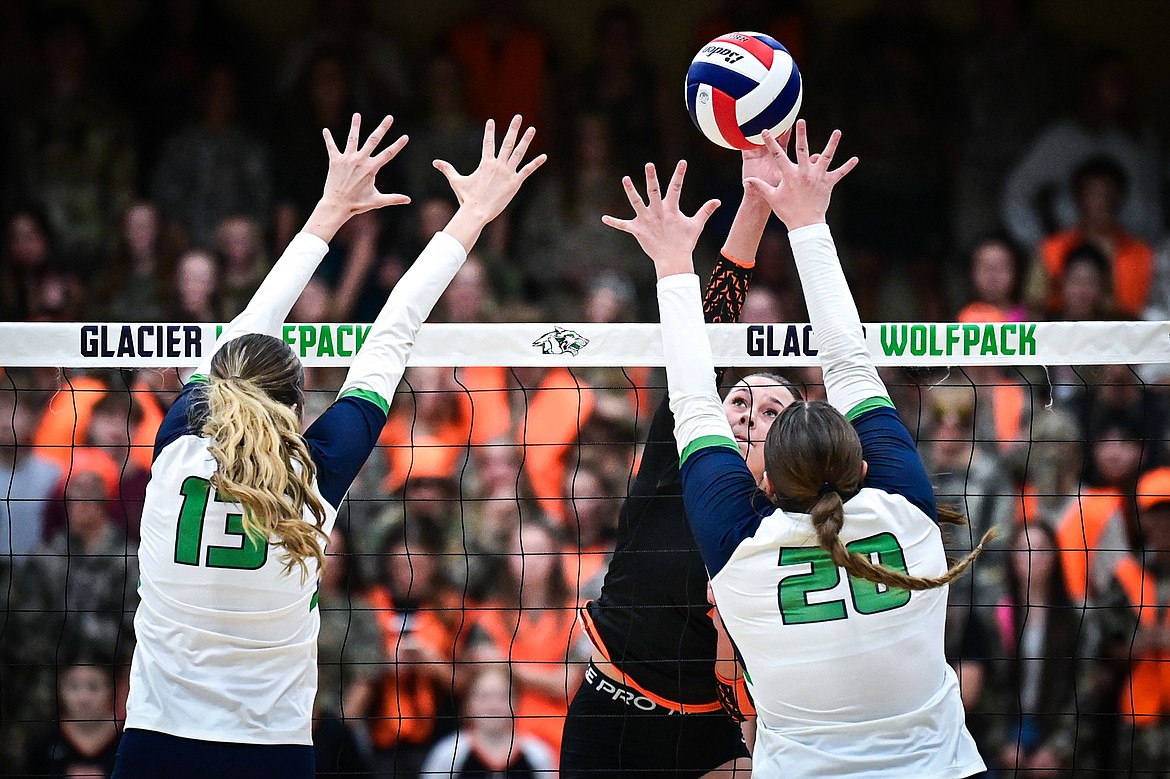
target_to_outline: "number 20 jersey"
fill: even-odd
[[[945,661],[942,643],[948,588],[909,593],[850,578],[818,545],[808,515],[778,510],[763,518],[755,533],[742,541],[712,582],[720,612],[744,659],[759,720],[756,750],[769,756],[757,765],[783,765],[790,776],[812,777],[850,775],[914,777],[961,777],[983,768],[975,744],[966,730],[956,675]],[[841,540],[851,549],[885,565],[918,576],[940,576],[948,567],[937,524],[903,496],[867,487],[847,502]]]
[[[134,622],[137,636],[126,728],[140,728],[199,740],[259,744],[311,744],[310,722],[317,678],[316,645],[320,622],[315,600],[318,579],[315,561],[307,560],[308,574],[302,578],[299,566],[286,573],[282,548],[270,544],[257,550],[240,531],[241,505],[220,501],[208,483],[216,467],[205,438],[187,433],[164,446],[154,462],[143,513],[140,544],[141,600]],[[332,528],[337,511],[325,500],[327,534]]]

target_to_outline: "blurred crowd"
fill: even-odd
[[[521,3],[499,1],[456,21],[420,56],[406,57],[398,36],[360,0],[314,0],[312,22],[280,51],[266,51],[226,4],[210,0],[148,2],[121,39],[108,40],[78,7],[0,3],[0,100],[5,161],[0,166],[0,320],[225,322],[238,313],[319,196],[327,164],[319,129],[344,134],[351,113],[393,114],[412,140],[380,186],[411,195],[413,205],[354,219],[338,238],[289,319],[302,322],[370,321],[405,268],[455,209],[432,158],[469,170],[478,158],[483,119],[531,118],[551,162],[481,243],[440,303],[432,321],[652,321],[653,270],[630,241],[600,224],[600,213],[622,213],[621,174],[688,156],[694,198],[720,197],[727,204],[706,229],[712,258],[738,202],[739,160],[704,141],[685,118],[678,73],[662,73],[645,58],[643,19],[631,3],[598,8],[584,67],[565,67],[554,36],[524,15]],[[576,626],[575,606],[597,594],[647,420],[661,392],[662,375],[638,369],[408,369],[381,442],[342,509],[321,588],[320,685],[315,733],[322,775],[447,776],[469,742],[487,770],[537,771],[555,765],[562,717],[591,648]],[[842,185],[833,225],[864,319],[936,319],[974,322],[1170,318],[1170,244],[1166,244],[1162,145],[1135,97],[1131,64],[1119,50],[1073,48],[1037,23],[1028,0],[986,0],[975,33],[957,40],[913,0],[886,0],[842,29],[822,30],[804,3],[726,0],[678,46],[680,63],[701,43],[733,28],[767,31],[790,47],[810,85],[805,107],[815,134],[837,125],[862,164]],[[981,366],[946,372],[900,369],[885,376],[945,503],[962,510],[970,524],[945,529],[949,552],[960,556],[993,524],[1001,534],[971,576],[952,588],[946,652],[960,674],[971,729],[996,777],[1170,768],[1170,409],[1157,366],[1059,367],[1045,371]],[[0,385],[0,774],[108,776],[124,702],[136,602],[135,546],[155,430],[183,380],[175,370],[77,371],[7,368]],[[766,233],[743,319],[754,322],[805,321],[782,228]],[[341,378],[331,369],[309,369],[306,423],[330,403]],[[823,392],[816,371],[786,372],[814,397]]]

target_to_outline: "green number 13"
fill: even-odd
[[[809,573],[791,575],[782,579],[778,586],[778,600],[784,624],[803,624],[824,622],[848,618],[848,612],[843,598],[813,604],[808,601],[809,594],[831,590],[839,584],[842,571],[832,560],[828,552],[818,547],[785,547],[780,550],[779,565],[811,564]],[[886,588],[863,579],[849,577],[849,586],[855,610],[860,614],[867,615],[899,608],[910,601],[911,593],[905,590]],[[897,571],[908,573],[904,553],[895,536],[889,532],[876,535],[854,541],[846,545],[848,551],[866,556],[876,555],[878,563]]]
[[[204,525],[212,489],[208,479],[192,476],[185,479],[179,489],[183,499],[177,526],[175,554],[175,563],[199,567]],[[226,534],[241,537],[240,546],[207,546],[204,565],[213,568],[252,570],[260,569],[267,561],[268,543],[258,544],[246,535],[243,528],[243,515],[239,513],[226,513],[224,530]],[[231,503],[221,498],[217,490],[213,502],[222,504]]]

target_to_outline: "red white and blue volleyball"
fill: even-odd
[[[782,44],[770,36],[755,32],[735,32],[718,37],[702,48],[691,62],[686,78],[686,102],[692,121],[708,139],[725,148],[743,150],[763,145],[761,133],[768,130],[777,135],[789,129],[797,117],[802,101],[802,82],[796,63]]]

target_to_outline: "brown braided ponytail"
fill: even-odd
[[[268,544],[274,537],[287,554],[286,571],[299,565],[303,577],[308,575],[307,559],[316,560],[319,571],[325,566],[323,553],[325,508],[314,490],[315,468],[300,429],[300,418],[292,408],[303,404],[303,367],[288,345],[273,336],[250,333],[227,342],[213,357],[206,397],[206,414],[201,433],[210,440],[209,452],[218,464],[211,483],[224,495],[244,506],[243,527],[248,537],[258,544]],[[305,506],[315,521],[305,521]]]
[[[785,409],[771,426],[765,445],[765,459],[768,478],[782,509],[809,514],[820,546],[827,551],[835,564],[845,569],[849,575],[889,587],[911,591],[933,589],[950,583],[963,574],[995,534],[994,529],[988,531],[974,550],[939,577],[911,576],[875,563],[866,556],[848,551],[839,536],[845,521],[844,502],[859,492],[862,485],[862,447],[856,431],[840,412],[825,402],[797,401]]]

